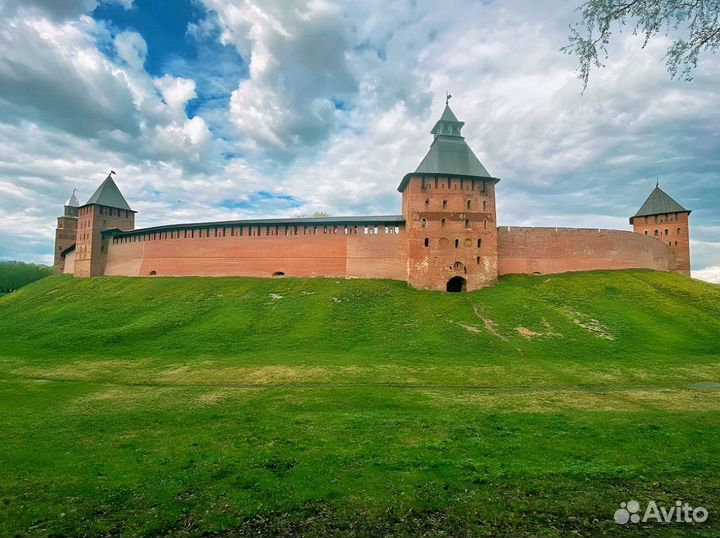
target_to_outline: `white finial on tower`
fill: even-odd
[[[74,188],[73,189],[72,194],[65,204],[66,206],[75,207],[79,207],[79,203],[75,195],[78,189]]]

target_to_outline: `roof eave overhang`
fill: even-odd
[[[405,175],[397,189],[401,194],[404,190],[412,177],[429,178],[438,178],[443,177],[465,179],[474,179],[486,181],[493,181],[494,184],[498,183],[500,179],[495,177],[487,176],[479,176],[458,174],[446,173],[437,173],[413,172]]]
[[[85,207],[93,206],[94,205],[100,207],[107,207],[120,210],[127,211],[134,213],[138,213],[136,212],[138,211],[134,210],[120,207],[104,205],[105,204],[99,204],[94,202],[92,203],[88,203],[84,204],[77,209],[79,209]]]
[[[688,215],[693,211],[691,210],[684,209],[680,211],[671,211],[664,213],[657,213],[641,214],[637,214],[629,218],[629,223],[633,225],[633,220],[636,218],[641,218],[645,217],[663,215],[667,215],[673,213],[687,213]]]

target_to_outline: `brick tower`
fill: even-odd
[[[80,277],[98,276],[104,273],[105,261],[107,253],[107,239],[103,238],[102,231],[113,228],[117,228],[125,231],[134,229],[134,218],[136,212],[131,209],[112,178],[113,172],[111,172],[87,202],[79,208],[75,262],[75,276]]]
[[[464,122],[458,121],[448,104],[449,96],[443,113],[431,132],[435,137],[428,153],[415,171],[405,176],[398,189],[402,194],[402,204],[407,234],[408,281],[413,287],[452,291],[474,290],[488,285],[497,279],[497,232],[495,198],[495,184],[500,180],[490,176],[461,135]]]
[[[79,203],[75,195],[76,190],[74,188],[72,194],[64,206],[64,214],[57,218],[57,224],[55,238],[54,261],[54,271],[57,273],[62,273],[64,268],[64,258],[62,252],[76,243],[76,237]]]
[[[656,185],[653,191],[635,215],[629,219],[635,232],[655,237],[669,245],[674,250],[674,262],[671,268],[672,271],[690,276],[689,218],[690,211],[683,207]]]

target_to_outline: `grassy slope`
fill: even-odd
[[[465,295],[419,292],[397,282],[324,280],[47,278],[0,300],[0,434],[6,441],[0,469],[0,534],[200,534],[204,532],[343,534],[383,533],[520,534],[717,534],[720,510],[717,448],[720,437],[720,288],[672,275],[633,271],[588,273],[547,277],[508,277],[492,288]],[[678,497],[710,510],[707,524],[618,527],[611,520],[618,503],[633,498],[671,503]]]

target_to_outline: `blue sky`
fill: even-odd
[[[421,161],[431,141],[429,131],[442,110],[446,90],[453,93],[452,108],[465,125],[464,135],[490,173],[503,179],[498,186],[498,216],[500,225],[577,226],[629,229],[627,218],[639,208],[659,177],[662,188],[691,210],[693,267],[695,276],[720,282],[720,94],[720,56],[702,56],[693,82],[670,80],[662,58],[671,41],[661,36],[643,49],[641,40],[629,34],[616,34],[606,68],[594,71],[585,94],[576,76],[576,59],[559,52],[576,17],[573,0],[447,1],[403,0],[358,2],[251,0],[29,0],[0,3],[0,131],[0,258],[50,262],[55,221],[74,186],[84,202],[111,168],[142,226],[173,222],[311,214],[399,214],[398,181]]]

